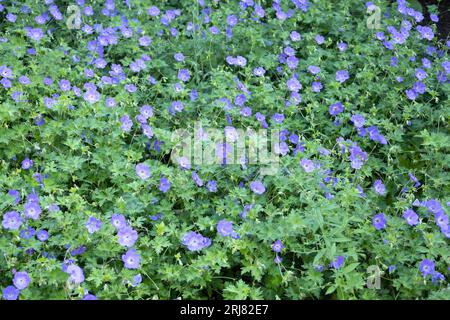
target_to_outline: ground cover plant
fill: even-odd
[[[450,41],[437,37],[438,6],[427,6],[426,17],[417,2],[397,1],[254,0],[68,1],[0,1],[0,289],[5,299],[449,299],[449,167]],[[253,162],[246,156],[232,162],[240,129],[272,133],[271,162]],[[206,162],[174,152],[182,142],[213,146],[213,162]],[[209,128],[224,133],[225,140],[213,140]],[[248,147],[253,143],[247,138],[243,144]]]

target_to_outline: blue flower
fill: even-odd
[[[344,108],[343,104],[340,102],[336,102],[338,103],[331,104],[329,108],[329,111],[330,115],[335,116],[342,112],[343,112]]]
[[[137,275],[133,277],[132,281],[131,286],[134,287],[138,286],[142,281],[142,277],[141,274],[137,274]]]
[[[118,230],[119,230],[127,226],[127,224],[126,220],[124,216],[120,214],[113,214],[110,219],[113,226]]]
[[[403,216],[408,224],[412,226],[419,224],[419,217],[415,212],[413,209],[407,209],[403,214]]]
[[[205,237],[198,233],[191,231],[184,235],[182,239],[182,244],[186,246],[188,250],[193,251],[199,251],[211,245],[211,239]]]
[[[14,198],[16,204],[20,203],[21,199],[21,195],[19,191],[17,190],[9,190],[8,193],[8,195]]]
[[[440,227],[445,229],[449,224],[449,219],[447,215],[442,211],[440,212],[435,214],[435,217],[436,225]]]
[[[158,189],[164,193],[165,193],[169,190],[171,186],[169,180],[167,178],[163,177],[160,179],[160,183]]]
[[[151,176],[150,167],[144,163],[140,163],[135,166],[136,173],[142,180],[146,180],[150,178]]]
[[[102,222],[94,217],[89,217],[89,218],[85,225],[89,233],[92,234],[96,232],[101,229],[102,223]]]
[[[95,90],[88,90],[84,95],[84,100],[92,104],[93,104],[99,101],[100,97],[100,94]]]
[[[254,70],[254,75],[260,77],[264,76],[265,72],[266,72],[264,68],[262,67],[256,67]]]
[[[161,217],[162,219],[162,214],[160,213],[156,215],[151,215],[149,216],[152,221],[156,221],[160,219]]]
[[[349,79],[349,74],[347,70],[338,70],[336,73],[335,77],[338,82],[342,83]]]
[[[397,268],[395,265],[389,265],[388,269],[389,273],[390,274],[394,272]]]
[[[281,252],[284,247],[281,241],[282,240],[276,240],[272,245],[272,250],[277,253]]]
[[[347,48],[347,44],[344,42],[339,42],[337,46],[340,52],[344,52]]]
[[[125,226],[118,230],[118,234],[117,235],[119,244],[126,247],[131,247],[134,245],[138,238],[138,234],[135,230],[128,226]]]
[[[427,74],[423,69],[419,68],[417,70],[416,68],[415,74],[416,78],[420,81],[426,78],[427,76]]]
[[[279,113],[275,113],[272,118],[274,121],[274,122],[278,123],[282,123],[283,122],[285,118],[283,114]]]
[[[437,214],[443,211],[443,210],[442,206],[440,202],[434,199],[429,199],[431,200],[426,201],[425,206],[431,213],[436,214]]]
[[[191,177],[192,175],[192,178],[197,185],[198,186],[200,187],[203,186],[203,182],[201,178],[200,178],[196,172],[192,172]]]
[[[356,128],[361,128],[363,127],[365,123],[365,119],[362,115],[356,114],[355,114],[351,117],[351,121]]]
[[[277,254],[275,258],[274,259],[274,263],[279,264],[283,263],[282,262],[282,258]]]
[[[330,267],[335,268],[333,269],[338,269],[344,264],[345,258],[342,256],[338,256],[335,260],[330,263]]]
[[[416,28],[420,35],[421,39],[424,39],[431,40],[434,38],[434,34],[431,28],[430,27],[418,25]]]
[[[125,115],[120,118],[121,126],[121,130],[123,130],[125,132],[129,132],[131,129],[133,125],[133,123],[129,116],[127,115]]]
[[[24,211],[25,217],[30,218],[34,220],[37,220],[39,217],[42,211],[39,205],[40,204],[38,204],[34,202],[29,202],[24,205]]]
[[[423,259],[425,260],[422,260],[419,266],[420,271],[422,272],[423,276],[426,276],[434,273],[435,269],[435,265],[433,261],[428,259]]]
[[[320,83],[322,82],[315,81],[313,82],[312,83],[311,88],[312,92],[316,92],[316,93],[321,91],[323,87],[324,86]]]
[[[48,231],[44,230],[39,230],[36,235],[36,237],[39,241],[43,242],[47,240],[49,237]]]
[[[367,159],[367,153],[362,151],[362,149],[354,143],[350,148],[349,146],[350,155],[349,159],[351,162],[351,167],[355,169],[360,169]]]
[[[159,8],[155,6],[151,6],[151,7],[147,9],[147,12],[150,16],[155,17],[159,15],[160,14],[160,10]]]
[[[183,54],[181,53],[178,53],[174,54],[174,59],[178,62],[183,62],[185,58]]]
[[[243,67],[245,67],[247,62],[247,59],[246,58],[241,56],[237,56],[236,59],[236,65]]]
[[[432,283],[436,284],[441,281],[445,281],[445,276],[442,274],[436,271],[435,270],[432,274]]]
[[[178,73],[178,79],[179,79],[184,82],[185,82],[189,81],[190,77],[190,75],[189,71],[185,69],[181,69]]]
[[[250,188],[254,193],[259,195],[263,194],[266,190],[265,187],[261,181],[254,181],[250,183]]]
[[[325,40],[323,36],[319,35],[318,34],[315,38],[316,43],[320,45],[324,43]]]
[[[217,190],[217,182],[215,180],[211,180],[209,181],[208,181],[206,185],[207,189],[211,192],[216,192]]]
[[[178,160],[177,160],[181,168],[182,169],[189,170],[191,167],[191,165],[187,157],[183,156],[183,157],[178,158]]]
[[[374,184],[374,189],[375,193],[379,194],[380,195],[384,195],[386,194],[386,190],[384,185],[380,179],[377,179]]]
[[[92,294],[85,294],[82,299],[83,300],[98,300],[96,296]]]
[[[231,236],[233,233],[233,226],[232,222],[225,220],[221,220],[217,225],[217,231],[220,235],[225,237],[227,236]]]
[[[43,29],[37,28],[29,28],[27,31],[27,36],[33,40],[34,41],[38,42],[43,38],[44,34],[42,30]]]
[[[124,267],[128,269],[136,269],[140,267],[140,263],[141,259],[140,255],[137,253],[135,249],[130,249],[123,255],[122,256],[122,260],[124,263]]]
[[[33,228],[29,226],[27,228],[20,231],[20,237],[23,239],[29,239],[31,238],[36,234],[36,230]]]
[[[7,287],[3,289],[3,298],[6,300],[17,300],[20,294],[20,290],[13,286],[7,286]]]
[[[302,167],[305,171],[305,172],[310,173],[314,171],[315,167],[315,165],[313,161],[306,158],[302,158],[300,162],[300,163]]]
[[[33,161],[31,159],[27,158],[25,159],[21,162],[21,165],[22,169],[26,170],[30,169],[33,165]]]
[[[3,216],[2,224],[5,229],[13,230],[17,230],[22,224],[22,219],[20,215],[17,211],[8,211],[10,212],[6,212]]]
[[[75,284],[79,284],[83,282],[84,282],[85,279],[83,270],[79,267],[73,264],[68,265],[65,272],[69,274],[69,281]]]
[[[296,31],[292,31],[290,34],[290,39],[295,42],[300,41],[301,39],[301,35]]]
[[[312,65],[307,68],[308,72],[309,72],[314,75],[318,74],[321,70],[321,68],[317,66]]]
[[[383,213],[382,213],[375,215],[372,220],[373,224],[374,227],[378,230],[384,229],[386,226],[386,219]]]
[[[142,46],[146,47],[150,45],[152,41],[152,39],[147,36],[143,36],[139,38],[139,44]]]
[[[238,20],[236,16],[234,15],[229,15],[226,20],[226,21],[229,26],[235,26],[238,22]]]
[[[298,80],[294,77],[293,77],[288,80],[287,80],[286,84],[288,88],[288,90],[294,92],[298,92],[302,87],[302,86]]]
[[[27,272],[16,272],[14,276],[13,281],[15,287],[20,290],[27,288],[31,280]]]

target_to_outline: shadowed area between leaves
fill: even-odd
[[[435,5],[438,7],[439,15],[439,20],[437,24],[439,33],[439,37],[442,39],[448,39],[450,32],[450,0],[418,0],[422,6],[426,24],[429,24],[430,20],[427,6],[431,5]]]

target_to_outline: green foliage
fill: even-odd
[[[203,23],[202,7],[195,1],[151,1],[162,10],[179,9],[183,12],[168,27],[146,13],[149,1],[130,1],[131,8],[116,0],[116,8],[127,17],[134,36],[125,39],[118,30],[119,44],[104,47],[105,69],[96,69],[90,62],[99,55],[86,46],[99,35],[67,28],[65,21],[49,20],[45,26],[36,25],[34,17],[47,10],[44,1],[26,1],[31,13],[21,15],[19,5],[3,0],[4,11],[0,13],[0,37],[9,40],[0,44],[0,65],[10,66],[14,74],[12,89],[0,87],[0,217],[11,210],[23,213],[27,195],[37,193],[43,212],[38,220],[27,219],[18,231],[0,228],[0,289],[12,285],[13,270],[29,272],[31,284],[20,293],[20,299],[81,299],[87,291],[102,299],[309,299],[450,299],[448,286],[450,259],[448,241],[425,206],[414,207],[422,222],[414,228],[406,223],[403,214],[417,200],[437,199],[448,213],[450,139],[447,128],[450,103],[450,82],[438,82],[436,76],[449,54],[442,42],[421,40],[414,26],[407,41],[388,51],[366,25],[368,13],[360,0],[336,1],[311,0],[307,12],[296,9],[293,17],[280,22],[270,1],[254,1],[264,7],[267,15],[255,23],[253,8],[241,9],[238,1],[205,1],[210,8],[210,23]],[[192,128],[199,119],[209,128],[225,128],[227,113],[236,128],[261,128],[254,113],[266,114],[269,127],[296,133],[306,150],[294,154],[295,144],[289,144],[289,154],[280,158],[280,171],[275,175],[259,176],[259,166],[213,165],[184,170],[169,160],[172,148],[171,133],[180,128]],[[116,231],[109,221],[113,213],[122,213],[139,237],[134,247],[142,258],[138,270],[125,269],[122,258],[127,249],[119,245]],[[428,92],[411,102],[404,92],[415,84],[414,74],[424,56],[433,61],[425,80]],[[57,83],[65,78],[80,89],[89,81],[98,85],[102,94],[99,102],[90,104],[72,91],[62,92]],[[226,111],[217,99],[234,97],[242,93],[237,87],[235,77],[252,93],[246,99],[254,114],[243,118],[238,107]],[[355,170],[337,142],[338,137],[355,141],[369,156],[361,169]],[[349,120],[355,113],[365,116],[367,126],[377,126],[388,142],[386,146],[359,135]],[[108,17],[100,14],[104,2],[89,1],[97,14],[83,17],[83,24],[120,27],[121,16]],[[180,241],[188,231],[198,232],[212,240],[212,246],[191,253]],[[289,96],[285,83],[295,71],[302,86],[300,105],[284,105]],[[152,105],[155,114],[147,120],[155,135],[150,139],[143,135],[136,117],[142,105]],[[392,25],[399,29],[403,18],[387,1],[375,3],[390,16],[382,16],[382,28]],[[287,45],[293,48],[300,65],[293,71],[284,66],[277,73],[278,56]],[[69,259],[83,269],[85,281],[74,286],[60,265]],[[420,273],[419,263],[430,258],[447,280],[435,282]],[[122,64],[127,80],[113,85],[101,84],[101,76],[107,76],[112,64]],[[381,289],[367,289],[368,266],[378,266],[381,271]],[[220,236],[216,229],[219,220],[231,220],[240,239]],[[192,77],[178,94],[173,89],[179,69],[188,69]],[[321,93],[309,89],[314,77],[305,70],[312,65],[320,66]],[[137,74],[129,70],[130,63],[144,54],[151,56],[146,68]],[[49,31],[38,43],[26,36],[25,26],[30,25]],[[48,241],[20,236],[27,227],[50,232]],[[225,37],[226,17],[232,13],[240,17],[230,40]],[[204,182],[217,180],[217,193],[197,185],[191,177],[195,170]],[[151,167],[151,179],[143,181],[136,175],[135,165],[143,162]],[[320,163],[321,169],[307,174],[298,162],[305,157]],[[100,230],[90,235],[85,226],[89,216],[103,221]],[[376,231],[371,218],[382,211],[387,218],[387,227]],[[247,67],[233,67],[225,62],[227,56],[245,56]],[[254,194],[247,184],[260,179],[267,189],[263,195]],[[273,242],[280,239],[283,244],[280,265],[274,262]],[[128,114],[134,123],[130,132],[121,131],[120,117]],[[381,178],[388,192],[384,197],[374,193],[373,182]],[[339,100],[345,107],[343,112],[332,118],[327,108]],[[335,71],[347,69],[351,78],[342,84],[335,81]],[[168,110],[173,100],[185,103],[183,111],[172,116]],[[158,188],[161,176],[168,179],[172,187],[165,193]],[[138,37],[148,35],[153,39],[150,47],[139,46]],[[22,90],[28,102],[15,102],[10,94]],[[303,36],[300,42],[289,41],[289,32],[296,30]],[[270,119],[274,113],[284,113],[285,119],[281,125]],[[339,255],[346,259],[341,268],[329,267]],[[52,108],[46,106],[44,98],[60,94]],[[25,157],[34,160],[30,171],[20,168]],[[117,107],[105,108],[105,97],[115,97]],[[8,190],[19,190],[22,201],[16,204]],[[254,77],[253,68],[262,67],[267,71],[264,77]],[[16,80],[21,74],[29,77],[32,84],[25,86]],[[5,20],[6,12],[18,14],[16,24]],[[428,45],[434,45],[442,54],[426,55]],[[64,15],[69,1],[55,1]],[[407,175],[412,172],[422,184],[417,188]],[[95,69],[94,78],[88,79],[83,73],[86,68]],[[138,90],[130,94],[123,86],[133,82]],[[177,63],[172,56],[180,51],[187,59]],[[313,38],[320,33],[326,40],[320,47]],[[348,43],[348,49],[341,53],[337,48],[338,42]],[[283,10],[294,9],[291,1],[282,1]],[[198,31],[187,31],[188,21],[198,25]],[[218,26],[222,33],[213,36],[208,27]],[[131,285],[136,274],[142,275],[142,284]],[[191,88],[200,93],[195,101],[190,100]],[[244,218],[240,217],[245,205],[253,205]],[[53,78],[54,84],[47,86],[42,84],[45,77]],[[85,246],[85,253],[74,255],[72,250]],[[170,36],[170,26],[178,29],[178,36]],[[42,126],[34,123],[40,115],[46,121]],[[389,65],[392,55],[398,58],[397,66]],[[31,46],[37,50],[34,56],[26,52]],[[156,78],[156,85],[149,84],[148,76]],[[361,185],[366,197],[362,197],[356,186]],[[55,203],[61,210],[48,210]],[[42,174],[42,184],[33,174]],[[162,215],[156,222],[149,216]],[[153,145],[161,141],[159,152]],[[319,152],[325,147],[331,154]],[[329,180],[323,179],[329,169]]]

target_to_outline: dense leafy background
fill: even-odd
[[[450,262],[448,241],[427,208],[426,201],[436,198],[446,212],[450,182],[448,173],[450,140],[448,133],[450,86],[441,63],[449,60],[445,41],[421,39],[414,18],[397,12],[397,3],[375,2],[382,9],[381,30],[367,29],[366,3],[358,0],[336,1],[310,0],[308,10],[297,9],[294,1],[280,1],[283,12],[294,11],[291,18],[278,20],[271,1],[254,1],[265,9],[265,17],[256,17],[254,7],[243,8],[253,1],[128,1],[116,1],[114,15],[102,15],[103,1],[89,1],[96,14],[82,17],[84,25],[96,26],[92,34],[66,27],[68,1],[54,1],[65,18],[59,21],[50,14],[44,25],[38,25],[33,18],[48,11],[49,4],[28,0],[20,2],[0,1],[0,65],[12,69],[12,88],[0,87],[0,216],[13,210],[22,214],[29,193],[38,195],[42,213],[38,220],[25,219],[19,230],[0,229],[0,289],[11,285],[15,271],[26,271],[31,277],[30,285],[20,293],[20,299],[80,299],[88,292],[102,299],[310,299],[399,299],[450,298],[448,283]],[[171,132],[180,128],[191,128],[199,120],[211,128],[228,127],[227,114],[236,128],[261,128],[256,112],[266,115],[268,126],[299,135],[305,150],[295,153],[296,144],[288,142],[290,153],[280,158],[281,169],[276,175],[260,177],[258,166],[200,166],[186,171],[170,161]],[[140,235],[134,247],[142,258],[139,269],[125,269],[121,256],[128,250],[120,245],[110,219],[113,213],[121,213]],[[108,65],[103,70],[92,65],[100,51],[88,49],[90,41],[97,41],[102,29],[128,24],[134,35],[126,39],[116,27],[117,44],[104,45],[103,56]],[[389,51],[375,35],[390,26],[400,29],[403,19],[413,24],[406,41]],[[341,137],[356,142],[369,157],[360,170],[354,170],[336,139]],[[360,135],[349,120],[354,113],[364,115],[367,127],[376,125],[388,142],[384,145]],[[432,62],[423,81],[428,91],[411,101],[404,92],[416,83],[414,74],[424,56]],[[212,245],[197,252],[189,252],[180,240],[191,229],[211,239]],[[235,104],[229,111],[217,99],[228,98],[231,102],[242,92],[239,83],[247,89],[247,103],[254,115],[244,118]],[[155,114],[147,120],[155,133],[151,139],[143,135],[136,117],[142,105],[152,105]],[[298,105],[285,105],[290,96],[285,82],[295,73],[303,87],[300,92],[302,100]],[[85,281],[78,285],[71,284],[61,266],[68,259],[83,269]],[[431,276],[423,276],[418,264],[424,259],[431,259],[446,280],[431,282]],[[112,64],[121,64],[126,78],[118,84],[102,84],[102,76],[108,76]],[[367,289],[368,266],[377,265],[382,271],[381,289]],[[279,55],[289,45],[300,62],[293,71],[279,61]],[[220,236],[216,230],[218,221],[231,220],[240,239]],[[85,82],[97,84],[101,100],[92,104],[83,99]],[[21,237],[19,233],[29,227],[50,232],[48,241]],[[180,94],[173,90],[179,69],[188,69],[191,76]],[[321,93],[311,91],[311,82],[318,79],[306,71],[310,65],[320,66]],[[404,221],[403,211],[413,208],[420,217],[421,223],[413,228]],[[144,182],[136,175],[135,165],[144,162],[150,166],[152,177]],[[217,193],[197,185],[191,177],[194,170],[204,182],[217,180]],[[131,72],[129,65],[144,54],[152,58],[140,72]],[[91,235],[84,226],[90,216],[102,220],[102,228]],[[62,92],[57,83],[64,78],[83,91],[78,97],[73,90]],[[388,225],[377,231],[372,224],[373,215],[384,212]],[[282,240],[281,264],[275,264],[271,244],[278,239]],[[165,10],[179,9],[181,13],[166,26],[160,22]],[[230,66],[225,58],[238,55],[247,58],[246,67]],[[304,157],[322,165],[308,174],[299,163]],[[261,180],[267,190],[260,196],[250,190],[249,181]],[[240,18],[230,37],[226,36],[227,17],[233,14]],[[29,39],[25,26],[44,30],[41,41]],[[129,115],[134,124],[130,132],[122,131],[120,117]],[[373,183],[380,178],[388,190],[384,196],[374,193]],[[329,115],[329,105],[341,101],[345,110],[336,116]],[[348,70],[350,78],[341,84],[334,79],[336,70]],[[183,101],[184,109],[172,116],[169,111],[172,101]],[[163,175],[172,184],[166,194],[157,188]],[[151,17],[146,10],[153,4],[162,10],[158,17]],[[153,39],[149,47],[140,46],[138,39],[145,34]],[[329,266],[339,255],[346,259],[340,269]],[[20,166],[25,157],[33,160],[33,166],[27,171]],[[19,90],[28,102],[16,102],[11,95]],[[7,192],[18,189],[22,197],[18,204]],[[283,113],[286,119],[280,124],[271,119],[274,113]],[[105,106],[106,97],[113,97],[118,105],[112,109]],[[253,69],[261,66],[267,71],[263,77],[255,77]],[[142,283],[134,287],[130,285],[135,275],[142,274]],[[45,105],[45,98],[58,94],[51,108]],[[290,40],[292,30],[301,33],[301,41]],[[32,82],[24,86],[17,79],[25,74]],[[253,205],[245,218],[239,217],[245,205]],[[411,173],[422,183],[416,188],[407,174]],[[129,94],[124,85],[135,84],[138,91]],[[85,252],[74,256],[72,250],[85,245]],[[314,39],[319,33],[326,38],[321,46]],[[177,62],[173,56],[183,52],[185,62]],[[83,72],[88,68],[96,72],[90,80]],[[347,42],[347,50],[340,52],[337,43]],[[18,16],[15,22],[7,21],[8,12]],[[53,85],[43,85],[44,77],[52,77]],[[192,88],[199,93],[195,100],[189,99]],[[213,35],[208,28],[217,26],[221,33]],[[356,185],[361,185],[366,197],[362,197]],[[393,55],[399,60],[395,66],[390,63]],[[35,124],[41,115],[46,123]],[[56,203],[60,210],[47,209]],[[422,205],[412,207],[417,198]],[[149,218],[160,213],[158,221]],[[31,12],[21,10],[25,4]]]

